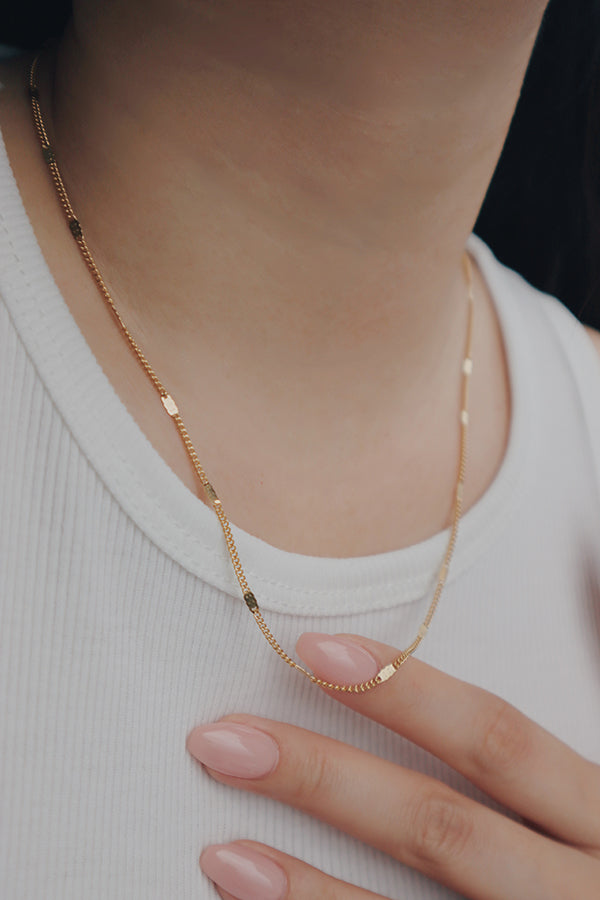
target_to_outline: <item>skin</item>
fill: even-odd
[[[447,526],[458,457],[457,409],[466,315],[462,254],[503,144],[545,4],[542,0],[381,0],[165,2],[76,0],[74,20],[57,52],[42,61],[41,96],[60,166],[90,245],[123,315],[179,405],[204,465],[235,524],[282,548],[313,555],[350,556],[382,552],[422,541]],[[273,736],[281,750],[278,768],[265,778],[242,780],[209,773],[230,784],[291,802],[477,900],[595,896],[600,876],[599,768],[585,761],[497,699],[412,660],[373,696],[335,698],[436,753],[549,836],[511,821],[425,778],[294,726],[237,716]],[[197,490],[187,458],[149,386],[102,304],[60,217],[22,96],[22,66],[17,63],[3,67],[0,121],[18,183],[44,253],[77,323],[119,394],[158,451],[190,489]],[[477,273],[467,510],[486,491],[503,459],[510,420],[510,392],[500,329],[485,285]],[[355,900],[375,896],[338,882],[273,849],[259,847],[287,873],[288,900],[324,896]],[[394,842],[378,829],[378,809],[393,800]],[[306,753],[325,761],[318,783],[301,765]],[[397,651],[356,638],[385,664]],[[510,882],[497,863],[508,852],[515,861]],[[407,811],[420,826],[409,833],[400,826]],[[344,786],[342,806],[329,789],[333,779]],[[560,783],[548,768],[550,758],[560,763]]]
[[[415,543],[447,527],[460,448],[457,419],[467,308],[461,257],[503,143],[544,3],[430,3],[425,17],[411,1],[238,3],[85,2],[75,4],[75,20],[56,58],[42,63],[42,103],[65,180],[93,252],[123,314],[178,403],[201,459],[234,523],[280,548],[311,555],[350,556],[378,553]],[[117,333],[67,232],[32,135],[20,63],[7,80],[0,116],[13,166],[47,260],[81,330],[118,392],[153,444],[191,490],[198,490],[188,459],[142,371]],[[470,470],[464,506],[468,509],[489,487],[505,454],[510,416],[510,394],[499,326],[484,283],[477,277]],[[369,503],[365,503],[365,480],[356,473],[368,473]]]

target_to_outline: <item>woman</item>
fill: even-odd
[[[55,51],[45,51],[30,73],[30,97],[23,96],[24,62],[5,64],[0,119],[7,155],[1,164],[0,373],[3,430],[1,444],[4,753],[3,889],[7,897],[178,898],[225,898],[510,898],[597,897],[600,883],[600,767],[598,587],[600,580],[600,370],[595,341],[564,308],[502,267],[470,233],[504,140],[545,5],[541,0],[429,3],[381,0],[166,2],[75,0],[73,20]],[[381,669],[389,679],[362,694],[320,689],[271,653],[252,616],[288,648],[321,681],[372,686]],[[98,289],[99,278],[159,380],[158,393]],[[179,421],[222,502],[199,484]],[[228,519],[246,580],[237,581],[222,531]],[[425,627],[418,655],[388,667]],[[56,195],[59,171],[69,199]],[[459,463],[468,436],[466,470]]]

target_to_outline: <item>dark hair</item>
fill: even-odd
[[[41,46],[46,40],[60,36],[70,16],[72,8],[71,0],[54,0],[44,3],[31,2],[31,0],[20,0],[19,4],[14,1],[3,14],[0,26],[0,43],[24,49],[35,49]]]
[[[600,0],[550,0],[534,50],[521,95],[503,152],[490,186],[475,229],[490,245],[501,259],[537,286],[559,297],[577,316],[588,324],[600,327],[600,169],[598,159],[600,144]]]
[[[503,153],[489,188],[475,228],[503,262],[516,269],[537,286],[559,297],[582,321],[600,327],[600,0],[550,0]],[[31,49],[60,34],[71,12],[70,0],[56,0],[40,6],[23,0],[6,14],[0,28],[0,42]]]

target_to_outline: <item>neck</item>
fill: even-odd
[[[135,2],[102,4],[84,0],[57,57],[52,114],[57,148],[74,203],[102,269],[130,320],[146,333],[160,359],[161,344],[219,349],[272,385],[276,373],[314,393],[326,378],[334,396],[356,370],[390,378],[396,398],[401,385],[432,377],[432,363],[441,369],[462,340],[467,307],[460,259],[504,140],[545,3],[517,0],[509,3],[435,0],[425,11],[411,0],[246,2],[241,0],[145,5]]]

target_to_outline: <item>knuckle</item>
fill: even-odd
[[[305,805],[313,802],[321,804],[333,792],[338,777],[335,765],[323,748],[313,747],[299,760],[293,792],[293,800]]]
[[[404,715],[415,712],[419,714],[426,708],[431,695],[430,690],[424,685],[422,676],[420,676],[418,667],[415,673],[415,667],[410,665],[416,661],[410,656],[404,665],[405,669],[403,676],[402,692],[400,700],[402,707],[402,711]]]
[[[524,717],[513,707],[504,701],[498,699],[486,712],[475,741],[474,762],[479,774],[486,775],[499,774],[507,774],[527,757],[530,743],[528,724]]]
[[[446,866],[456,861],[464,852],[474,833],[474,824],[471,814],[460,800],[442,792],[436,792],[420,798],[415,806],[411,819],[412,853],[422,862],[434,867]]]
[[[347,888],[344,884],[331,881],[327,878],[324,882],[321,878],[319,886],[319,892],[318,894],[319,900],[345,900],[347,897]]]
[[[315,898],[319,900],[348,900],[348,885],[316,869],[302,867],[299,871],[292,871],[291,883],[284,900],[291,900],[298,897]]]

